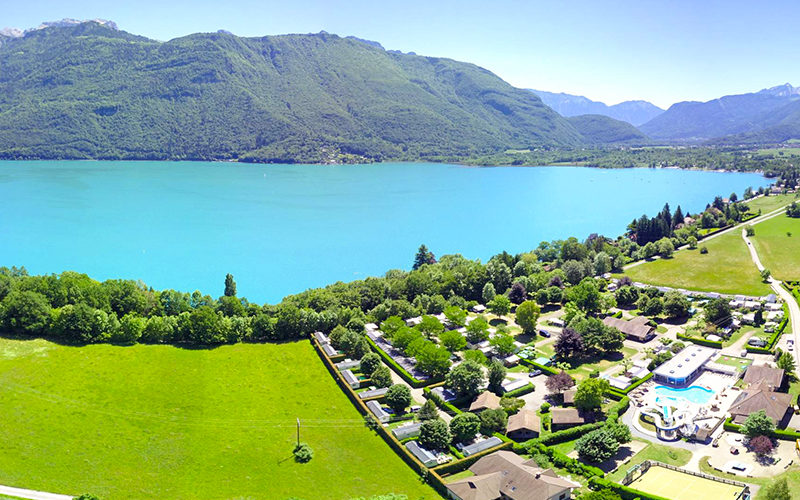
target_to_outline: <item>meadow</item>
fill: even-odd
[[[779,280],[800,280],[800,219],[792,218],[781,215],[765,221],[755,226],[755,236],[751,238],[755,245],[762,263]]]
[[[171,346],[138,345],[123,347],[109,345],[65,346],[42,340],[0,339],[0,407],[4,440],[0,444],[0,484],[70,494],[90,492],[104,498],[320,498],[343,499],[394,492],[405,494],[411,499],[438,497],[379,437],[365,427],[362,418],[335,383],[308,341],[282,344],[238,344],[209,349],[187,349]],[[301,423],[301,440],[312,447],[315,456],[307,465],[294,462],[292,454],[298,417]]]
[[[702,254],[699,249],[678,251],[670,259],[659,259],[634,266],[626,270],[624,274],[637,281],[655,285],[694,290],[758,296],[770,293],[768,284],[763,283],[760,275],[752,261],[748,250],[741,237],[740,230],[736,229],[720,236],[699,243],[699,247],[705,246],[708,250],[708,254]],[[762,224],[756,226],[757,233],[761,230]]]

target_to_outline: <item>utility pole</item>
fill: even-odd
[[[299,447],[300,445],[300,422],[298,417],[297,420],[297,445],[295,446]]]

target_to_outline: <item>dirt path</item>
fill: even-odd
[[[15,497],[33,500],[72,500],[74,497],[70,495],[57,494],[26,489],[4,486],[0,485],[0,494]]]

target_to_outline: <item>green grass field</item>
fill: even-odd
[[[628,470],[632,467],[647,460],[654,460],[671,465],[682,466],[688,463],[693,454],[688,450],[654,443],[649,443],[648,445],[631,458],[629,462],[620,466],[617,470],[607,476],[607,479],[618,482],[624,478]]]
[[[632,482],[629,486],[635,489],[674,500],[717,499],[735,499],[742,488],[737,486],[727,484],[656,466],[651,468],[644,474]]]
[[[121,347],[106,345],[67,347],[40,340],[23,341],[0,339],[0,407],[3,435],[0,445],[0,484],[70,494],[91,492],[103,498],[320,498],[343,499],[392,492],[406,494],[410,498],[439,498],[379,437],[364,426],[362,418],[330,376],[309,342],[258,345],[240,344],[206,350],[144,345]],[[295,418],[302,420],[301,439],[312,447],[315,457],[307,464],[294,463]]]
[[[772,478],[762,477],[747,477],[745,482],[761,486],[755,500],[770,500],[765,493],[766,489],[765,487],[774,482],[781,479],[786,479],[789,487],[791,498],[794,500],[800,500],[800,467],[795,465],[780,474]],[[739,481],[744,480],[741,476],[717,471],[707,464],[708,457],[702,457],[699,466],[701,472],[723,478]]]
[[[762,263],[778,280],[800,280],[800,219],[790,218],[784,215],[779,215],[755,226],[755,236],[751,238],[755,245]],[[793,236],[788,236],[786,232],[790,232]]]
[[[785,195],[781,194],[779,195],[761,197],[754,199],[745,202],[753,213],[758,213],[759,209],[760,209],[763,215],[789,204],[797,199],[794,193]]]
[[[659,259],[629,268],[623,273],[636,281],[654,285],[667,286],[691,290],[708,291],[723,293],[753,295],[765,295],[771,292],[769,286],[761,281],[761,277],[754,264],[738,229],[706,241],[701,241],[698,247],[707,246],[708,254],[701,254],[699,249],[677,251],[672,259]],[[755,227],[757,233],[762,224]]]

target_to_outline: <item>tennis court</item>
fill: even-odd
[[[631,483],[629,487],[655,495],[675,500],[691,500],[706,499],[723,500],[727,499],[735,500],[744,488],[715,481],[653,465],[645,473]]]

